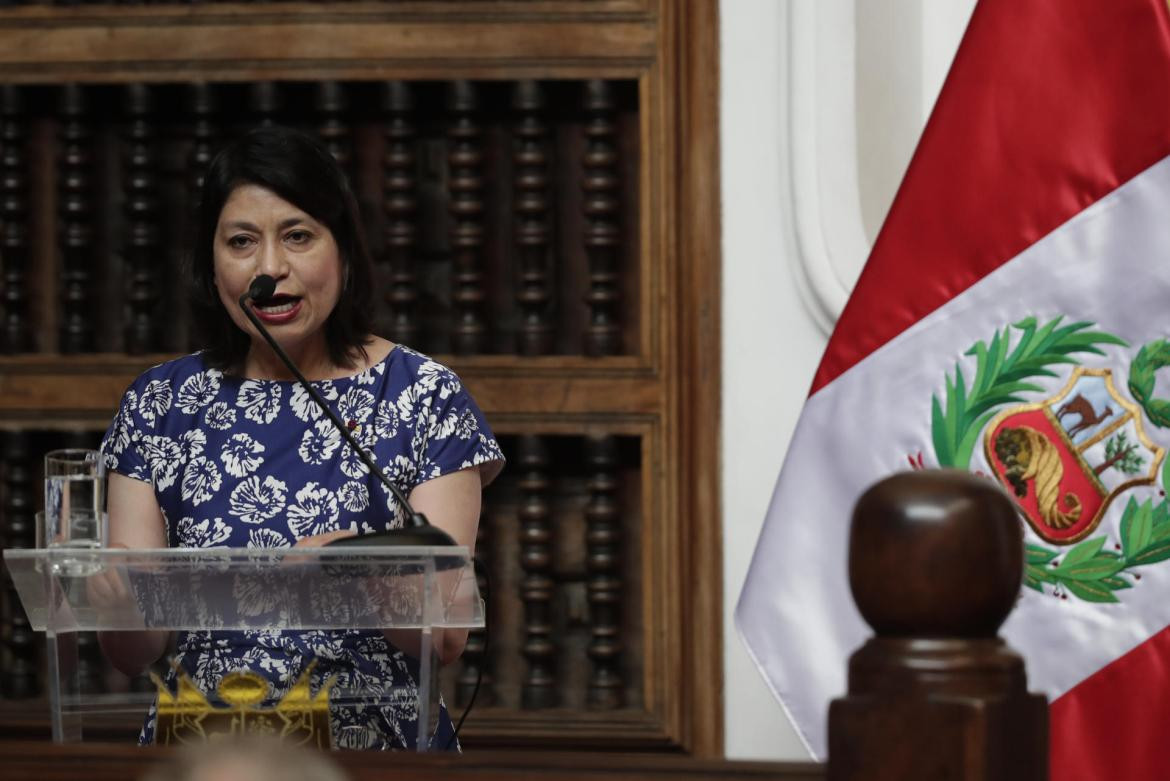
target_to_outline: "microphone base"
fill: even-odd
[[[399,528],[381,532],[363,534],[339,539],[330,543],[324,547],[347,547],[356,548],[380,546],[427,547],[441,547],[457,545],[444,530],[429,524],[412,527]],[[436,560],[436,571],[446,571],[462,567],[465,560],[461,558],[448,556],[438,556]]]

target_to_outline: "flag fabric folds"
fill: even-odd
[[[1166,0],[980,0],[875,247],[830,340],[790,447],[736,612],[737,625],[751,654],[814,755],[824,757],[828,701],[845,692],[846,659],[870,634],[853,605],[846,574],[848,520],[852,505],[868,484],[901,469],[943,467],[966,469],[996,480],[1016,498],[1025,525],[1027,565],[1022,598],[1002,634],[1027,660],[1030,687],[1051,699],[1053,779],[1170,778],[1170,749],[1161,749],[1161,728],[1170,713],[1170,503],[1165,494],[1170,475],[1170,382],[1158,374],[1170,361],[1170,21]]]

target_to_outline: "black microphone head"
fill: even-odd
[[[277,281],[269,275],[260,275],[253,280],[249,288],[248,297],[253,300],[271,298],[275,292]]]

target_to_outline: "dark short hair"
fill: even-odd
[[[331,361],[337,366],[353,366],[359,357],[366,358],[365,348],[373,328],[373,271],[356,199],[341,168],[330,154],[314,138],[291,128],[271,126],[254,129],[227,144],[213,159],[206,172],[195,216],[194,245],[191,257],[193,322],[203,345],[205,361],[211,366],[228,372],[241,369],[250,345],[250,337],[236,326],[224,308],[214,285],[214,243],[220,214],[226,201],[238,186],[252,184],[268,189],[328,227],[338,245],[344,282],[339,301],[325,323],[325,336]]]

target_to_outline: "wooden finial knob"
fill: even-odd
[[[860,498],[854,510],[849,551],[849,572],[853,595],[860,612],[878,636],[914,637],[992,637],[1011,611],[1020,589],[1023,570],[1023,531],[1013,503],[993,481],[955,470],[931,470],[896,474],[873,485]]]

